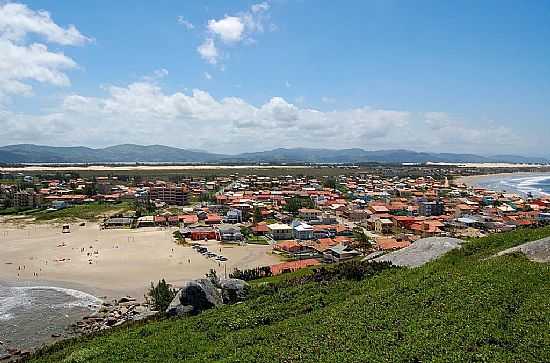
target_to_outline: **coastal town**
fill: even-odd
[[[0,205],[8,221],[56,220],[55,215],[75,217],[62,223],[59,233],[68,233],[84,226],[84,219],[70,211],[97,210],[98,227],[104,230],[169,231],[175,247],[188,246],[227,272],[227,263],[231,263],[229,273],[236,269],[262,267],[269,261],[272,275],[320,264],[338,262],[363,256],[369,258],[407,247],[419,239],[429,237],[473,238],[524,227],[541,225],[550,221],[550,198],[486,189],[469,185],[454,173],[438,172],[435,177],[373,174],[342,169],[341,173],[330,176],[280,175],[272,176],[235,173],[223,176],[191,177],[179,176],[176,181],[153,177],[143,178],[111,175],[86,178],[69,173],[52,175],[25,175],[21,173],[3,174],[0,189]],[[238,248],[261,247],[257,261],[250,261],[243,267],[222,252],[221,246],[234,246]],[[90,265],[94,262],[94,250],[87,254]],[[128,242],[140,235],[133,233]]]

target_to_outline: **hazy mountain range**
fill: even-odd
[[[19,144],[0,147],[0,163],[8,164],[19,163],[114,163],[119,162],[204,163],[256,163],[260,162],[273,163],[364,163],[368,162],[391,163],[398,163],[409,162],[413,163],[436,162],[472,163],[485,162],[536,163],[548,163],[549,159],[512,155],[481,156],[472,154],[434,153],[418,152],[407,150],[390,150],[368,151],[360,148],[342,149],[282,148],[259,152],[243,153],[235,155],[219,154],[196,150],[189,150],[159,145],[144,145],[124,144],[104,148],[74,147],[57,147],[28,144]]]

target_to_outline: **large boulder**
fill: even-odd
[[[195,315],[205,310],[217,307],[223,304],[223,301],[221,293],[213,283],[208,279],[198,279],[200,280],[187,281],[184,285],[178,292],[165,312],[170,316],[189,315]]]
[[[221,279],[218,283],[221,290],[223,302],[225,304],[234,304],[240,301],[245,300],[248,294],[250,287],[248,283],[243,280],[229,278],[231,279]]]
[[[533,241],[514,247],[505,250],[498,253],[496,256],[500,256],[517,252],[523,253],[530,261],[545,263],[550,262],[550,238],[545,238],[539,240]]]
[[[436,259],[448,252],[454,249],[460,248],[464,241],[460,239],[444,237],[432,237],[420,239],[409,246],[397,251],[389,253],[380,257],[374,258],[374,261],[381,262],[388,261],[397,266],[416,267],[421,266],[428,262]]]

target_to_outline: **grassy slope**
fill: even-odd
[[[392,269],[360,282],[345,281],[290,287],[249,300],[245,303],[206,312],[199,316],[180,320],[167,320],[117,329],[109,334],[64,342],[48,349],[35,357],[35,362],[96,362],[245,361],[283,361],[290,362],[313,361],[371,362],[468,361],[522,362],[533,361],[550,361],[550,265],[530,262],[518,255],[484,259],[496,251],[550,234],[550,228],[537,230],[525,230],[471,241],[462,251],[454,251],[439,260],[417,269]],[[271,284],[279,283],[282,278],[272,279]]]
[[[33,214],[33,215],[37,221],[41,221],[57,219],[65,220],[68,219],[78,219],[95,220],[98,216],[124,212],[132,209],[128,203],[123,202],[123,203],[114,204],[104,203],[97,203],[78,205],[54,211],[44,211]]]

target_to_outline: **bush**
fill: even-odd
[[[145,298],[146,302],[154,307],[155,310],[163,312],[167,309],[169,305],[176,295],[178,290],[172,288],[163,278],[156,286],[151,281],[151,286]]]
[[[260,267],[252,269],[242,270],[237,269],[232,273],[230,274],[230,278],[240,279],[245,281],[249,281],[258,279],[266,277],[272,276],[271,268],[268,266],[263,266],[265,267]]]

